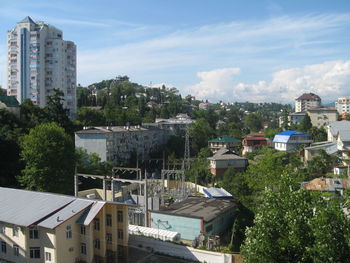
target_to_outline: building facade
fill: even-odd
[[[26,17],[7,33],[8,59],[7,63],[8,79],[8,86],[7,91],[9,96],[15,96],[21,104],[25,99],[30,99],[34,104],[42,107],[46,106],[47,101],[46,97],[53,94],[53,89],[60,89],[64,94],[64,107],[70,110],[71,119],[75,117],[76,113],[76,47],[73,42],[63,40],[63,35],[62,31],[52,26],[40,21],[34,22],[30,17]]]
[[[226,136],[222,136],[208,141],[208,146],[210,149],[214,154],[220,150],[222,148],[223,148],[237,152],[238,152],[239,148],[240,144],[241,146],[241,141],[238,139],[232,137]]]
[[[158,128],[147,128],[140,126],[111,126],[109,127],[89,127],[75,133],[75,146],[80,147],[87,150],[88,153],[97,153],[100,157],[102,161],[108,161],[117,165],[122,162],[126,162],[135,154],[141,158],[147,159],[151,153],[160,151],[167,141],[168,137],[166,131]]]
[[[340,97],[335,103],[335,105],[336,109],[339,114],[349,114],[350,112],[350,97]]]
[[[128,229],[128,214],[126,205],[102,201],[91,200],[62,195],[29,191],[0,187],[0,261],[20,263],[51,262],[55,263],[100,262],[122,262],[127,257]]]
[[[275,136],[273,140],[274,146],[275,149],[279,151],[289,151],[298,150],[300,146],[309,146],[313,141],[312,136],[309,134],[304,133],[297,131],[290,130],[286,130],[276,135]]]
[[[247,158],[241,157],[233,153],[232,151],[222,148],[211,157],[206,158],[209,160],[210,164],[210,171],[212,175],[216,177],[216,179],[218,179],[222,178],[227,169],[232,168],[235,170],[240,172],[245,171],[248,165],[248,161]]]
[[[325,127],[332,122],[333,122],[337,121],[338,117],[338,115],[337,110],[333,107],[320,107],[318,108],[314,108],[308,109],[307,113],[309,116],[311,120],[312,126],[314,126],[318,128]]]
[[[317,95],[313,93],[305,93],[299,97],[295,100],[295,112],[305,112],[309,109],[311,108],[320,107],[321,105],[321,98]]]

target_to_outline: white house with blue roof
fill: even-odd
[[[277,134],[276,134],[273,140],[274,146],[275,149],[279,151],[289,151],[296,150],[301,146],[307,146],[309,145],[313,142],[312,135],[298,131],[291,130],[287,130]]]

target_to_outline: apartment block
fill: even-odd
[[[46,97],[53,94],[53,89],[60,89],[64,94],[64,107],[70,110],[70,117],[75,119],[76,113],[76,45],[71,41],[67,41],[63,40],[63,32],[53,26],[40,21],[34,22],[29,16],[16,24],[16,27],[8,31],[7,35],[8,57],[7,61],[8,83],[7,91],[9,96],[14,96],[21,104],[25,99],[29,99],[35,104],[41,107],[46,106],[47,101]]]
[[[128,229],[128,211],[126,205],[103,201],[92,200],[62,195],[6,188],[0,188],[0,262],[6,262],[25,263],[46,262],[60,263],[121,262],[127,257]]]
[[[331,123],[337,121],[338,117],[338,115],[337,110],[333,107],[317,107],[319,108],[314,108],[308,109],[307,113],[309,116],[311,120],[312,126],[319,127],[317,128],[325,127]]]
[[[350,112],[350,97],[341,97],[335,102],[335,106],[336,108],[338,113],[341,114],[349,114]]]
[[[168,136],[166,131],[155,127],[151,128],[151,127],[146,128],[142,126],[111,126],[107,127],[87,127],[75,133],[75,146],[80,147],[87,150],[88,153],[97,153],[100,157],[102,161],[108,161],[117,165],[122,162],[126,162],[135,154],[141,158],[147,159],[151,153],[162,150],[162,147],[167,143]]]
[[[321,105],[321,98],[317,95],[313,93],[305,93],[299,97],[295,100],[295,112],[305,112],[309,109],[311,108],[320,107]]]

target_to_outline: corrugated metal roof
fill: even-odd
[[[94,204],[85,211],[82,215],[77,221],[77,223],[81,224],[86,226],[89,225],[94,218],[102,208],[105,204],[105,202],[101,201],[94,201]]]
[[[41,220],[45,217],[54,212],[66,206],[77,198],[68,196],[49,193],[38,192],[23,190],[8,188],[0,187],[0,221],[22,226],[29,226]]]
[[[76,199],[65,207],[52,215],[41,222],[37,225],[39,226],[47,228],[53,229],[62,223],[75,215],[79,213],[86,208],[94,203],[94,201],[90,200],[80,199]]]
[[[181,238],[181,234],[177,232],[155,228],[146,227],[134,225],[130,225],[128,226],[129,234],[146,236],[149,237],[158,238],[165,241],[165,240],[174,241],[178,240]]]
[[[237,143],[241,141],[241,140],[228,136],[224,136],[216,138],[208,141],[211,142],[222,142],[226,143],[230,142]]]
[[[286,143],[289,141],[290,137],[295,136],[303,136],[307,137],[307,136],[311,137],[311,135],[306,133],[304,133],[297,131],[291,130],[287,130],[277,134],[276,134],[273,140],[273,142]]]
[[[221,188],[210,187],[203,190],[204,193],[207,197],[212,198],[224,198],[228,199],[232,198],[232,195],[228,192],[225,189]]]

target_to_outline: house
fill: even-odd
[[[324,192],[337,193],[341,195],[343,195],[343,193],[344,189],[349,187],[350,185],[349,179],[333,178],[326,178],[322,177],[320,178],[316,178],[308,182],[303,182],[301,187],[307,190],[311,190]]]
[[[222,177],[228,168],[232,168],[238,171],[244,171],[248,165],[248,161],[246,158],[238,156],[228,149],[222,148],[214,154],[214,156],[207,158],[210,162],[210,171],[212,175],[218,178]]]
[[[267,138],[265,138],[263,133],[250,133],[252,134],[248,134],[247,137],[244,138],[242,142],[243,148],[242,155],[244,155],[249,152],[253,152],[255,150],[267,145]]]
[[[313,93],[305,93],[303,94],[295,100],[295,112],[305,112],[309,109],[312,108],[316,108],[321,106],[321,98],[317,95]]]
[[[195,121],[190,118],[187,114],[179,114],[174,118],[165,119],[161,118],[156,118],[155,123],[143,123],[142,126],[150,128],[155,127],[164,131],[167,135],[184,136],[186,132],[191,126]]]
[[[304,158],[305,162],[306,162],[313,159],[315,156],[319,155],[320,151],[320,150],[324,150],[326,153],[330,155],[338,153],[338,151],[336,143],[332,142],[324,141],[326,142],[319,142],[313,143],[309,146],[304,148]]]
[[[338,115],[337,110],[333,107],[318,107],[316,108],[311,108],[307,110],[307,114],[308,114],[311,120],[312,126],[314,126],[318,128],[325,127],[330,123],[333,122],[337,121],[338,117]]]
[[[329,142],[337,143],[336,144],[339,152],[344,165],[349,165],[350,163],[350,122],[348,121],[337,121],[329,124],[327,128],[327,137]]]
[[[22,263],[47,262],[68,263],[85,262],[89,263],[96,262],[105,262],[106,259],[115,262],[119,255],[125,255],[128,242],[128,211],[126,205],[109,202],[92,200],[63,195],[7,188],[0,187],[0,240],[1,244],[0,257],[0,262],[15,262]]]
[[[0,109],[5,109],[13,114],[18,118],[20,118],[20,110],[19,103],[16,98],[17,97],[12,96],[8,96],[0,95]]]
[[[312,135],[292,130],[287,130],[275,135],[275,136],[273,140],[274,146],[275,149],[279,151],[288,151],[297,150],[301,146],[307,146],[311,144],[313,142]]]
[[[343,114],[346,115],[350,113],[350,97],[342,97],[338,98],[337,102],[335,102],[335,106],[339,114]]]
[[[238,149],[241,143],[242,142],[238,139],[228,136],[222,136],[208,141],[208,146],[213,153],[215,154],[219,149],[223,148],[228,149],[232,151],[238,152]]]
[[[166,144],[168,137],[165,131],[156,127],[128,126],[110,126],[108,127],[86,127],[82,130],[75,132],[75,147],[80,147],[87,150],[88,153],[97,153],[100,157],[102,161],[108,161],[113,163],[116,165],[122,162],[127,162],[131,157],[133,153],[144,158],[148,157],[150,153],[159,151]]]
[[[166,230],[180,233],[182,239],[189,240],[193,240],[201,234],[208,236],[223,234],[231,226],[234,218],[237,213],[237,205],[233,200],[201,197],[190,197],[181,202],[174,203],[167,207],[158,211],[150,211],[149,214],[150,221],[149,222],[149,227],[156,229]]]

